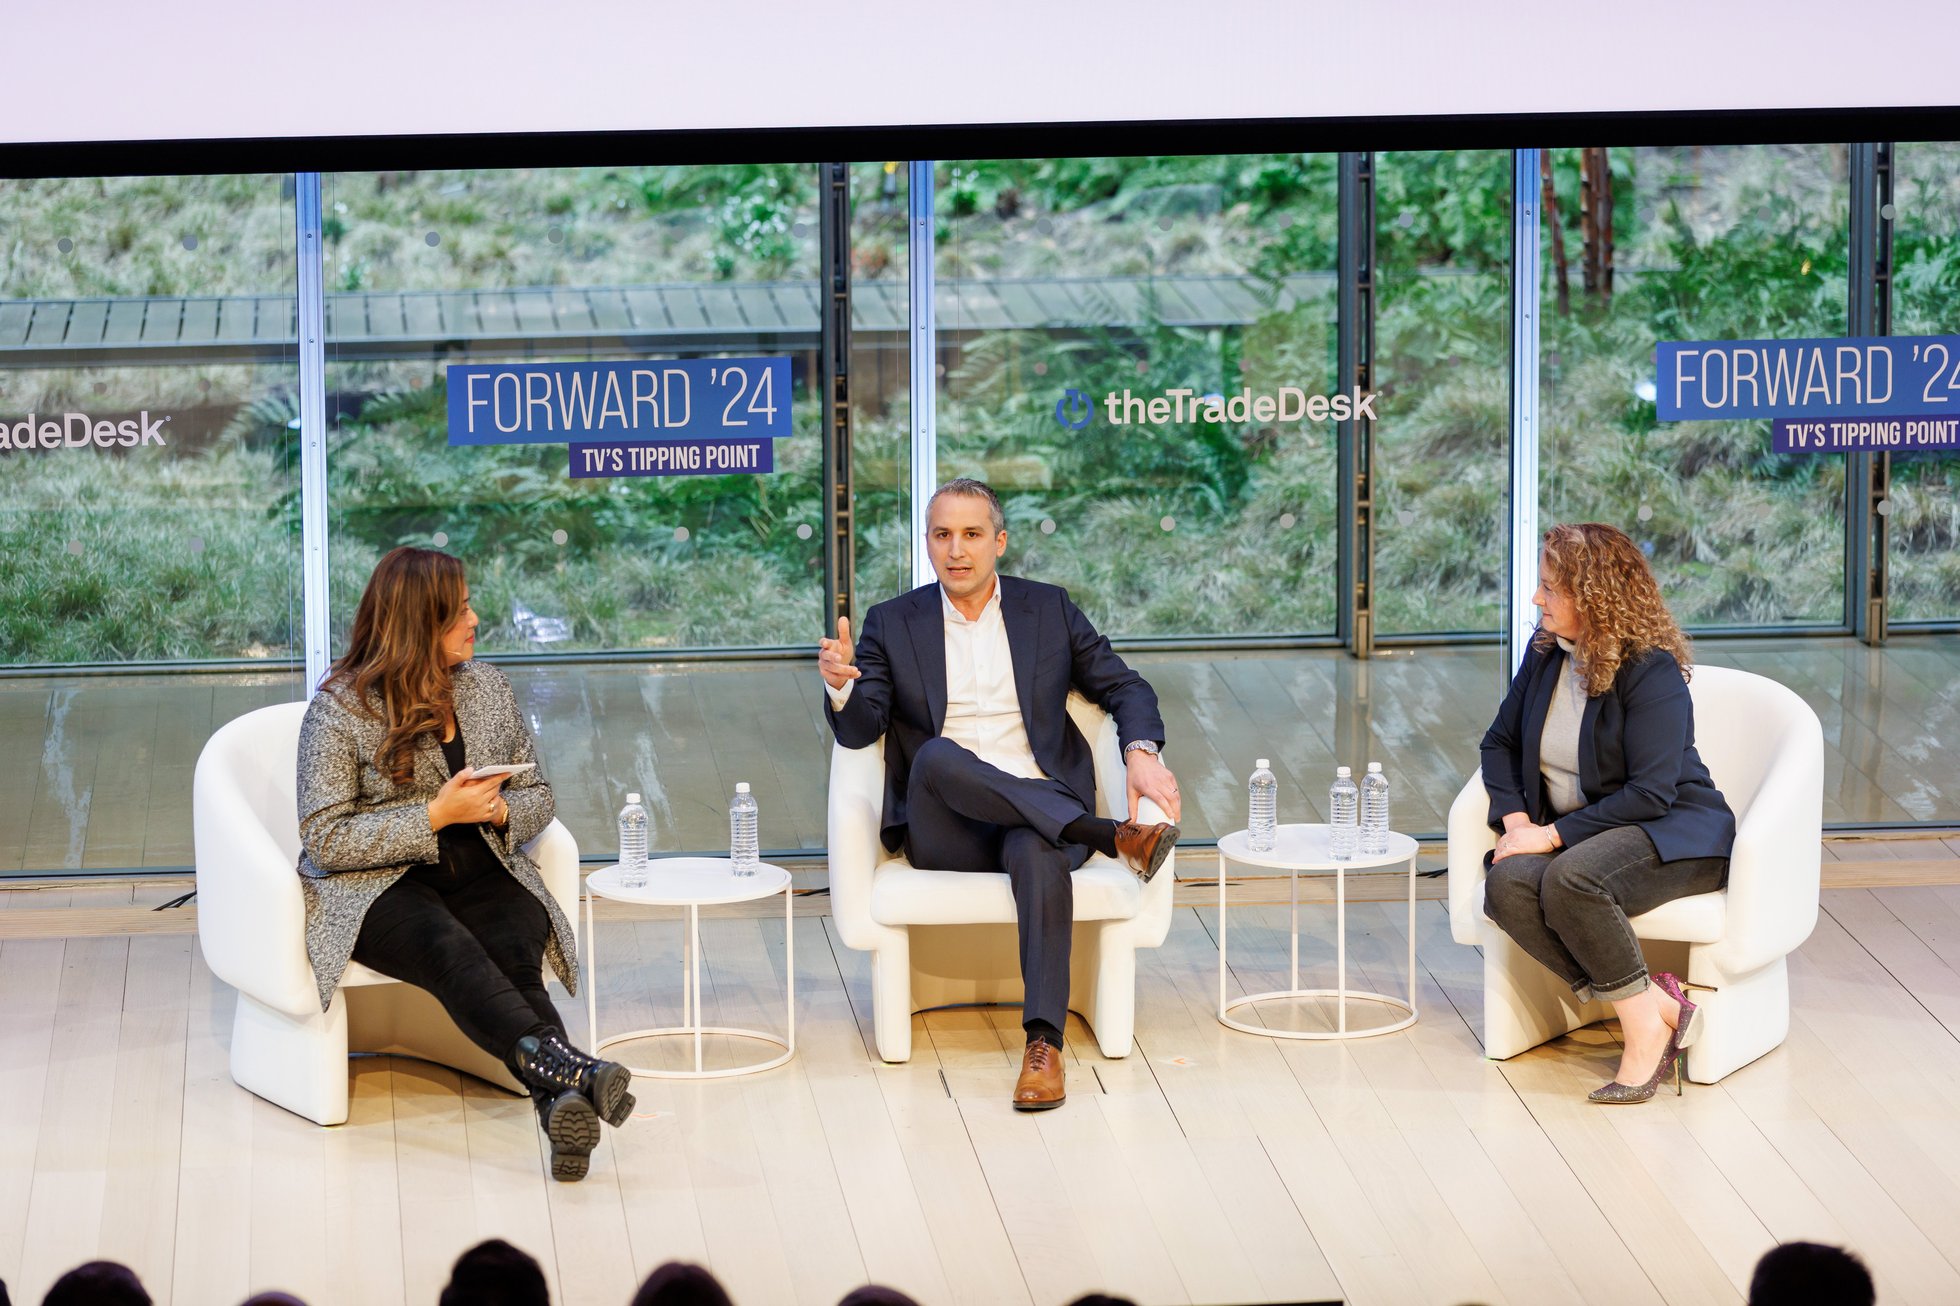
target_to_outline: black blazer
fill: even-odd
[[[1566,847],[1618,826],[1638,825],[1649,835],[1662,861],[1729,856],[1734,840],[1735,818],[1693,746],[1693,703],[1675,657],[1661,649],[1622,665],[1609,691],[1587,700],[1579,733],[1580,786],[1587,805],[1551,823],[1539,763],[1540,740],[1554,690],[1568,655],[1555,644],[1529,649],[1481,745],[1481,774],[1490,797],[1489,822],[1498,831],[1506,814],[1522,811],[1536,824],[1553,823]]]
[[[1147,682],[1120,659],[1061,587],[1003,575],[998,578],[1002,616],[1010,648],[1017,694],[1033,755],[1045,774],[1062,784],[1093,813],[1096,795],[1093,758],[1088,744],[1066,713],[1066,695],[1075,688],[1115,718],[1121,742],[1149,740],[1162,745],[1165,736],[1156,696]],[[906,798],[911,762],[924,742],[942,733],[947,703],[944,618],[941,588],[936,581],[876,605],[867,612],[854,649],[859,674],[842,709],[824,705],[837,742],[848,748],[866,747],[885,735],[885,786],[880,835],[889,851],[902,846],[907,819]]]

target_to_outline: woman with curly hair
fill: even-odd
[[[531,1092],[559,1180],[585,1176],[602,1120],[623,1125],[634,1104],[627,1067],[591,1058],[571,1045],[543,981],[545,960],[576,993],[577,965],[574,931],[524,849],[554,818],[553,792],[535,766],[535,743],[505,676],[472,657],[477,626],[461,561],[440,551],[403,546],[380,559],[358,605],[347,647],[310,703],[300,732],[297,789],[307,946],[325,1011],[350,960],[431,992],[469,1039],[504,1063]],[[515,764],[520,770],[485,776],[481,769]]]
[[[1735,819],[1694,748],[1690,644],[1670,615],[1643,554],[1626,534],[1607,524],[1555,526],[1544,535],[1535,602],[1542,622],[1480,747],[1492,829],[1500,833],[1485,884],[1484,913],[1530,955],[1567,982],[1581,1000],[1608,1000],[1622,1024],[1623,1051],[1616,1079],[1591,1094],[1592,1102],[1625,1103],[1649,1100],[1697,1032],[1697,1012],[1671,974],[1650,976],[1629,919],[1675,898],[1718,890],[1726,883]]]

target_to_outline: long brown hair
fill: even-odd
[[[467,590],[462,562],[453,556],[437,550],[403,546],[390,551],[377,563],[358,605],[347,649],[322,682],[321,690],[339,693],[356,711],[385,723],[388,729],[378,761],[398,783],[411,777],[416,737],[426,732],[442,733],[452,706],[453,679],[442,648],[443,636],[464,611]]]
[[[1575,642],[1589,697],[1610,689],[1620,668],[1657,648],[1671,653],[1687,680],[1693,662],[1690,642],[1669,613],[1647,560],[1633,540],[1617,528],[1600,522],[1556,525],[1545,533],[1542,546],[1544,579],[1572,596],[1583,630]],[[1550,646],[1556,638],[1542,628],[1533,641],[1541,647]]]

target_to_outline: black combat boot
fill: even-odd
[[[582,1180],[588,1172],[590,1155],[597,1145],[600,1132],[599,1117],[586,1097],[575,1089],[568,1089],[554,1094],[547,1089],[533,1088],[532,1093],[541,1128],[551,1145],[551,1172],[554,1179],[561,1181]]]
[[[526,1036],[518,1041],[511,1060],[521,1080],[530,1086],[557,1094],[569,1090],[581,1093],[600,1118],[616,1128],[624,1124],[637,1102],[630,1091],[632,1072],[618,1063],[598,1060],[570,1046],[555,1031],[539,1036]]]

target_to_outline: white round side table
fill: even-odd
[[[1329,852],[1329,827],[1323,824],[1279,825],[1274,849],[1258,853],[1249,849],[1249,831],[1238,830],[1219,839],[1219,1021],[1230,1028],[1269,1037],[1314,1040],[1366,1037],[1403,1030],[1415,1023],[1415,864],[1419,848],[1413,837],[1390,832],[1387,854],[1334,861]],[[1227,861],[1288,871],[1291,903],[1291,963],[1289,989],[1246,995],[1227,1001]],[[1345,877],[1348,872],[1390,868],[1406,861],[1408,877],[1408,990],[1406,1000],[1370,991],[1349,990],[1347,983],[1345,927]],[[1334,990],[1300,988],[1298,883],[1301,872],[1329,873],[1336,876],[1336,952],[1337,986]],[[1286,1030],[1251,1024],[1233,1017],[1231,1011],[1268,1000],[1327,996],[1338,1000],[1338,1022],[1336,1030]],[[1348,1028],[1348,1001],[1376,1002],[1404,1015],[1398,1020],[1353,1031]]]
[[[623,887],[617,864],[596,870],[587,877],[585,899],[588,1029],[594,1056],[613,1044],[646,1038],[692,1036],[693,1069],[667,1070],[627,1067],[635,1076],[677,1079],[713,1079],[763,1071],[785,1064],[794,1053],[794,946],[792,878],[786,869],[763,862],[753,876],[736,877],[728,858],[681,857],[650,860],[647,884],[637,888]],[[636,1030],[599,1038],[597,1015],[597,979],[593,903],[601,897],[624,903],[686,907],[682,965],[682,1025]],[[762,899],[777,893],[783,894],[785,918],[786,1021],[783,1036],[746,1028],[701,1025],[699,908]],[[711,1034],[758,1040],[783,1049],[773,1058],[732,1067],[704,1069],[702,1036]]]

